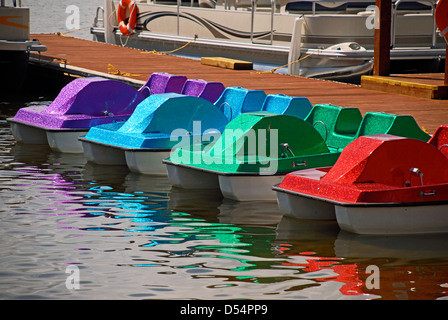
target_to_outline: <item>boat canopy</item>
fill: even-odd
[[[174,93],[167,93],[152,95],[148,97],[138,105],[131,117],[125,123],[117,123],[93,127],[89,131],[84,139],[119,147],[131,149],[146,148],[154,148],[163,149],[172,148],[182,136],[190,137],[195,136],[200,139],[206,130],[214,130],[219,133],[223,130],[228,121],[222,112],[207,100],[201,98]],[[174,135],[171,140],[173,132],[179,132],[179,135]]]
[[[263,141],[266,145],[266,154],[272,158],[282,158],[284,151],[275,144],[276,149],[270,150],[271,142],[275,130],[278,133],[276,138],[279,143],[287,144],[290,152],[297,156],[319,153],[328,152],[328,149],[323,139],[316,130],[302,119],[292,116],[275,114],[266,112],[253,113],[241,114],[234,120],[227,125],[225,130],[220,138],[212,148],[210,154],[229,155],[235,157],[239,155],[250,156],[254,155],[248,141],[254,134],[260,144]],[[226,150],[232,151],[228,154]],[[218,152],[218,149],[225,153]],[[230,134],[231,139],[227,138]]]
[[[329,151],[322,137],[310,124],[295,116],[276,114],[264,111],[242,113],[227,125],[222,135],[215,142],[201,147],[183,148],[175,151],[167,161],[174,164],[196,167],[201,170],[210,171],[222,174],[264,174],[283,174],[299,168],[331,165],[336,161],[339,153]]]
[[[165,93],[167,94],[153,95],[147,98],[137,106],[136,110],[128,120],[118,131],[124,133],[152,133],[150,132],[164,133],[169,135],[175,130],[181,128],[193,133],[193,122],[197,121],[207,125],[208,128],[223,129],[228,122],[221,111],[212,104],[206,100],[201,98],[174,93]]]
[[[430,144],[419,140],[388,135],[374,135],[360,137],[344,149],[340,157],[333,167],[321,180],[327,182],[342,184],[350,184],[361,183],[372,184],[372,183],[401,188],[405,186],[414,186],[438,184],[448,182],[448,158],[443,155],[439,150]],[[422,179],[418,176],[421,175]]]
[[[42,112],[45,114],[59,115],[82,114],[93,116],[97,116],[125,114],[131,114],[137,105],[144,99],[135,89],[128,85],[118,81],[96,77],[84,78],[76,79],[64,87],[53,102]]]

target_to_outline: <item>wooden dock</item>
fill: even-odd
[[[74,75],[87,76],[109,76],[128,81],[136,85],[140,85],[148,79],[149,75],[155,72],[164,72],[187,76],[188,78],[222,82],[226,86],[239,86],[251,89],[262,89],[268,94],[275,93],[307,97],[312,104],[323,103],[329,103],[339,106],[359,108],[362,114],[369,111],[379,111],[391,113],[412,115],[421,127],[431,134],[436,130],[439,125],[448,124],[448,100],[428,99],[399,94],[367,89],[360,86],[329,81],[304,78],[273,73],[260,73],[254,70],[234,70],[210,66],[201,64],[201,60],[194,60],[166,54],[158,54],[140,50],[52,34],[34,34],[31,38],[38,38],[49,50],[41,55],[33,55],[30,62],[35,65],[50,68]],[[117,75],[110,75],[110,71],[116,71]]]

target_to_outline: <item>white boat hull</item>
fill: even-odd
[[[236,11],[227,6],[227,1],[217,1],[213,9],[202,7],[177,6],[173,1],[170,6],[163,2],[138,3],[138,30],[130,37],[124,37],[117,30],[117,23],[114,12],[118,6],[118,1],[106,0],[104,16],[110,17],[102,23],[95,23],[91,30],[94,40],[142,49],[168,52],[182,48],[181,54],[193,57],[212,56],[220,56],[224,53],[227,58],[251,61],[265,69],[264,64],[279,66],[289,64],[288,68],[278,71],[300,76],[333,79],[345,78],[367,73],[371,70],[374,51],[374,25],[368,27],[367,23],[373,16],[366,8],[338,12],[326,11],[315,13],[304,11],[286,10],[285,5],[288,1],[282,3],[280,8],[272,8],[270,1],[257,1],[257,7],[251,8],[251,2],[247,0],[244,6],[241,1],[234,2]],[[391,60],[432,60],[436,61],[445,55],[445,43],[441,37],[435,36],[433,14],[429,9],[415,14],[399,14],[391,16],[393,22]],[[299,58],[305,58],[294,64]]]
[[[285,216],[301,219],[324,220],[336,220],[334,204],[327,202],[315,199],[303,197],[290,193],[277,191],[277,199],[280,210]]]
[[[335,204],[335,210],[336,218],[339,226],[343,230],[359,234],[415,234],[444,233],[448,233],[448,204],[419,205],[409,206],[343,206]]]
[[[128,167],[131,172],[154,175],[167,175],[167,171],[166,166],[162,161],[170,156],[170,151],[130,151],[126,150],[125,153],[126,162]]]
[[[48,145],[46,133],[44,129],[28,125],[15,122],[10,122],[12,134],[16,141],[21,142],[27,144],[31,144]]]
[[[94,143],[85,140],[81,140],[84,154],[87,160],[94,163],[98,164],[109,165],[126,165],[126,161],[125,154],[124,150],[110,146]]]
[[[254,176],[230,175],[219,175],[219,187],[224,197],[239,201],[276,201],[276,195],[272,188],[272,186],[281,182],[286,175],[258,175]]]
[[[217,174],[200,170],[189,168],[183,166],[173,165],[166,162],[168,177],[172,185],[178,187],[188,189],[219,189],[219,183]]]
[[[54,130],[46,131],[46,135],[48,144],[52,150],[65,153],[83,153],[83,148],[81,143],[78,138],[85,135],[89,130],[81,131],[67,131],[63,130],[59,131]]]
[[[82,145],[78,138],[84,135],[89,131],[85,130],[53,130],[18,122],[9,119],[12,133],[16,141],[26,144],[43,145],[47,145],[54,151],[66,153],[82,153],[83,151]]]

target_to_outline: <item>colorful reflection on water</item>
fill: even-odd
[[[447,235],[408,237],[366,237],[341,232],[335,222],[301,221],[282,217],[275,203],[241,203],[230,201],[209,190],[191,191],[172,188],[166,178],[132,174],[123,166],[100,166],[85,162],[83,155],[56,154],[46,147],[15,144],[3,114],[0,120],[0,237],[0,297],[4,299],[30,298],[65,299],[312,299],[435,299],[447,297],[448,270]],[[65,285],[67,265],[78,265],[81,277],[80,290],[68,290]],[[365,271],[372,264],[380,269],[380,289],[368,288],[370,274]]]

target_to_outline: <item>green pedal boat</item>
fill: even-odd
[[[344,147],[361,135],[386,133],[415,138],[426,141],[431,137],[420,129],[412,117],[382,113],[366,113],[363,118],[358,108],[347,108],[316,104],[304,120],[297,117],[266,112],[256,112],[241,114],[228,124],[222,134],[204,139],[201,144],[192,144],[188,140],[179,142],[171,153],[171,157],[162,161],[167,165],[168,177],[173,185],[181,188],[220,189],[224,197],[240,201],[276,200],[276,195],[271,186],[281,182],[286,174],[293,171],[334,165]]]

